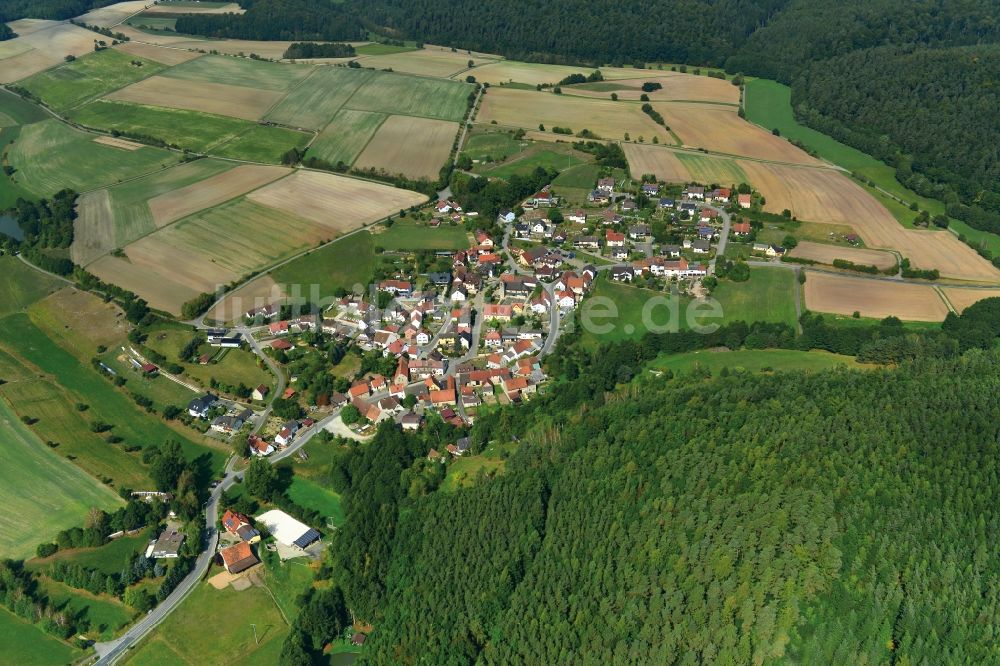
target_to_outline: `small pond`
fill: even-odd
[[[6,235],[14,238],[15,240],[22,241],[24,237],[24,235],[15,218],[8,215],[0,215],[0,234]]]

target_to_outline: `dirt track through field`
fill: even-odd
[[[880,319],[891,315],[907,321],[943,321],[949,310],[932,286],[825,274],[809,271],[805,284],[806,307],[811,311],[848,315],[858,311],[861,316]]]
[[[105,136],[100,136],[94,139],[94,142],[129,151],[134,151],[143,147],[144,145],[115,137]]]
[[[401,116],[390,116],[381,126],[354,164],[355,168],[383,170],[389,173],[401,173],[410,178],[435,180],[450,154],[459,127],[458,123],[421,118]]]
[[[243,165],[193,184],[156,197],[148,201],[156,226],[162,227],[197,212],[235,198],[289,174],[290,170],[285,168],[253,165]]]
[[[107,99],[171,108],[205,112],[249,120],[258,120],[277,102],[283,97],[283,93],[232,85],[176,79],[163,76],[154,76],[108,95]]]
[[[882,270],[890,269],[897,265],[896,257],[887,251],[831,245],[806,241],[800,241],[794,249],[789,252],[790,256],[813,260],[825,264],[831,264],[836,259],[846,260],[861,265],[870,265],[875,266]]]

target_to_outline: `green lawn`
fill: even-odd
[[[176,610],[167,617],[142,644],[131,653],[126,664],[202,664],[277,663],[272,659],[264,662],[262,655],[279,649],[288,631],[288,626],[268,591],[260,587],[252,587],[243,591],[236,591],[229,587],[218,591],[206,582],[201,582]],[[250,624],[255,624],[259,644],[255,643],[254,629]],[[220,568],[214,568],[209,575],[220,572]]]
[[[309,253],[279,268],[271,274],[277,283],[287,285],[302,285],[302,294],[310,294],[312,285],[316,285],[321,298],[332,296],[339,289],[353,290],[359,284],[362,288],[370,283],[373,275],[375,253],[373,236],[367,231],[360,231]]]
[[[96,596],[84,591],[77,590],[57,581],[42,578],[41,586],[55,607],[66,610],[76,617],[85,619],[90,628],[81,632],[94,640],[111,640],[123,628],[131,622],[134,612],[117,599],[104,595]]]
[[[722,306],[723,316],[722,324],[740,320],[750,323],[758,321],[785,323],[794,328],[797,323],[794,297],[795,281],[794,271],[782,268],[754,267],[750,269],[750,279],[745,282],[733,282],[723,279],[712,295]]]
[[[489,131],[481,133],[475,133],[469,136],[462,152],[474,160],[485,160],[496,161],[504,159],[523,150],[531,142],[525,141],[519,141],[514,138],[511,132],[503,131]]]
[[[480,473],[487,474],[502,474],[506,464],[506,457],[516,449],[516,445],[512,444],[503,445],[493,444],[478,455],[473,456],[467,455],[449,462],[447,474],[440,488],[444,492],[453,492],[474,484]]]
[[[153,147],[143,147],[136,150],[127,150],[95,143],[97,136],[76,130],[55,119],[50,119],[22,127],[18,138],[10,149],[9,161],[17,170],[13,178],[17,184],[39,197],[49,196],[65,188],[71,188],[79,192],[84,192],[155,171],[179,161],[179,156]]]
[[[217,55],[207,55],[170,68],[163,75],[168,77],[193,81],[201,81],[281,92],[289,91],[312,72],[313,65],[305,65],[280,63]]]
[[[856,363],[854,357],[835,354],[824,351],[770,350],[752,350],[718,351],[705,350],[673,355],[662,355],[650,363],[651,368],[657,370],[670,370],[676,373],[686,373],[695,368],[707,369],[714,374],[723,368],[740,369],[753,372],[791,370],[819,371],[837,367],[866,367]]]
[[[283,155],[293,148],[303,150],[312,138],[312,134],[280,127],[264,126],[253,124],[240,135],[212,148],[210,152],[216,156],[272,164],[281,164]]]
[[[140,14],[125,21],[125,23],[138,29],[153,34],[161,34],[176,35],[175,29],[177,19],[160,16],[149,16]]]
[[[570,153],[559,152],[554,150],[539,150],[523,157],[518,158],[489,170],[484,174],[491,177],[506,178],[516,174],[523,176],[530,174],[538,167],[549,168],[561,171],[569,169],[584,162],[582,158]]]
[[[287,617],[291,618],[298,614],[299,608],[295,602],[296,598],[304,592],[310,586],[315,574],[310,565],[312,561],[306,558],[297,558],[282,563],[277,553],[264,550],[259,553],[264,564],[263,570],[265,583],[273,595],[278,605]]]
[[[149,106],[106,100],[98,100],[77,109],[70,114],[72,120],[87,127],[103,130],[116,130],[120,132],[157,138],[176,146],[197,152],[205,152],[212,148],[233,141],[257,125],[253,122],[235,118],[192,111]],[[282,128],[260,128],[279,131]]]
[[[343,105],[357,90],[375,75],[371,70],[333,67],[320,67],[315,69],[309,77],[303,80],[267,114],[266,119],[275,122],[291,126],[321,130],[329,124]]]
[[[415,46],[401,46],[379,43],[369,43],[355,48],[356,54],[366,56],[388,55],[413,51],[418,50]]]
[[[288,494],[295,503],[306,508],[318,511],[335,525],[342,525],[345,519],[340,497],[336,492],[316,482],[300,476],[296,476],[288,490]]]
[[[53,555],[43,559],[31,559],[25,565],[35,571],[43,572],[51,565],[59,562],[69,565],[76,565],[90,569],[96,569],[106,574],[119,573],[127,563],[129,558],[133,553],[144,551],[147,545],[151,530],[132,536],[121,537],[99,547],[62,550]]]
[[[0,468],[0,495],[5,509],[0,518],[0,558],[24,558],[33,555],[37,544],[52,539],[58,531],[82,524],[90,508],[113,509],[122,503],[115,493],[46,446],[19,418],[7,403],[4,395],[0,395],[0,418],[3,422],[5,452],[5,462]]]
[[[469,247],[470,242],[463,226],[459,225],[452,226],[444,221],[438,228],[433,228],[424,223],[416,223],[405,220],[397,220],[391,227],[384,232],[375,236],[376,245],[387,250],[460,250]]]
[[[0,317],[23,310],[33,303],[61,288],[65,284],[28,266],[16,257],[5,255],[0,257],[0,274],[4,279],[0,280]]]
[[[695,180],[708,184],[731,185],[748,182],[748,178],[735,160],[726,158],[694,154],[675,150],[674,154],[690,173]],[[637,178],[643,174],[632,174]]]
[[[364,149],[386,118],[385,114],[343,109],[337,112],[329,124],[318,136],[309,149],[309,156],[316,157],[334,165],[340,162],[350,165]]]
[[[40,628],[27,623],[0,606],[0,642],[3,646],[4,662],[21,666],[51,666],[59,664],[71,664],[83,656],[82,652],[46,633]]]
[[[98,98],[162,71],[166,66],[157,62],[130,55],[114,49],[106,49],[83,56],[56,68],[39,73],[19,83],[56,111],[65,111],[89,100]]]
[[[583,189],[593,188],[596,184],[600,169],[596,164],[581,164],[565,170],[558,175],[553,182],[553,185],[557,187],[565,187]]]

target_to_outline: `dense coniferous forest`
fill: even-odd
[[[75,17],[85,13],[93,9],[112,4],[120,0],[4,0],[0,5],[0,22],[7,22],[27,17],[54,20],[63,20]]]
[[[214,15],[208,14],[180,15],[174,28],[177,32],[219,38],[259,40],[356,40],[364,38],[365,34],[359,20],[344,9],[342,5],[311,0],[240,0],[239,4],[248,11],[243,14]]]

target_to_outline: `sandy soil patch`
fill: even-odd
[[[788,255],[808,259],[829,265],[836,259],[847,260],[860,265],[873,265],[882,270],[890,269],[897,265],[896,257],[887,251],[831,245],[807,241],[801,241]]]
[[[858,310],[861,316],[880,319],[891,315],[907,321],[942,321],[948,313],[948,308],[933,287],[908,283],[868,279],[808,272],[805,287],[806,308],[813,311],[849,315]]]
[[[19,37],[4,43],[4,50],[12,56],[0,60],[0,83],[14,82],[64,62],[65,55],[80,56],[93,50],[94,39],[101,37],[90,31],[71,24],[58,22],[29,19],[23,19],[9,24]]]
[[[97,143],[129,151],[135,151],[145,146],[141,144],[119,138],[108,136],[100,136],[94,139],[94,142]]]
[[[71,248],[71,257],[75,264],[84,266],[115,248],[116,230],[108,190],[102,189],[82,194],[77,201],[78,218],[74,223],[74,238]]]
[[[247,198],[260,204],[300,216],[320,224],[341,234],[378,220],[398,211],[425,202],[427,197],[418,193],[360,180],[320,172],[300,170],[290,176],[250,193]]]
[[[176,48],[170,48],[133,42],[125,42],[116,47],[120,51],[134,56],[152,60],[159,63],[169,65],[177,65],[199,57],[203,54]]]
[[[536,130],[541,123],[547,130],[542,136],[551,141],[572,141],[574,137],[551,132],[553,127],[569,128],[575,133],[587,128],[602,138],[621,139],[627,132],[634,141],[641,136],[648,142],[656,135],[661,142],[670,141],[669,134],[641,111],[639,105],[540,92],[500,88],[491,88],[484,97],[476,121],[487,125],[495,120],[501,126]]]
[[[459,128],[459,123],[404,116],[390,116],[381,126],[354,164],[354,168],[373,168],[391,173],[401,173],[411,178],[436,179],[442,166],[448,158]]]
[[[249,120],[258,120],[282,97],[282,93],[233,85],[185,80],[159,76],[154,76],[108,95],[107,99],[217,114]]]
[[[624,143],[622,147],[629,165],[630,172],[636,179],[645,174],[654,174],[657,179],[665,181],[687,183],[692,181],[692,176],[687,168],[676,155],[676,153],[667,149],[646,145],[630,143]]]
[[[252,281],[248,284],[228,294],[224,301],[218,304],[210,311],[209,318],[222,322],[233,322],[241,319],[244,313],[255,308],[282,301],[286,295],[281,285],[278,285],[270,275],[265,275]]]
[[[687,147],[701,148],[726,154],[793,163],[819,165],[819,161],[813,158],[784,139],[774,136],[769,132],[738,117],[736,109],[728,106],[688,104],[656,104],[655,109],[663,115],[667,124]]]
[[[627,78],[604,82],[600,90],[589,90],[584,87],[572,86],[563,87],[563,94],[609,99],[614,92],[620,100],[640,101],[642,95],[646,94],[651,102],[664,101],[684,101],[711,102],[727,104],[738,104],[740,97],[739,88],[724,80],[687,74],[672,73],[665,75],[660,72],[645,77]],[[645,94],[641,88],[646,81],[659,83],[663,88]],[[612,85],[621,87],[611,90]]]
[[[107,28],[114,26],[131,16],[140,12],[147,7],[153,6],[152,0],[129,0],[93,10],[74,19],[84,24]]]
[[[959,314],[972,305],[987,298],[995,298],[1000,297],[1000,289],[978,289],[960,288],[942,287],[941,291]]]
[[[886,208],[859,185],[842,173],[828,169],[799,168],[746,161],[739,162],[752,184],[763,193],[767,202],[766,209],[775,213],[789,208],[798,219],[824,223],[852,225],[869,247],[897,250],[917,268],[939,270],[942,277],[965,280],[1000,281],[1000,271],[948,231],[920,231],[903,228]]]
[[[149,207],[157,227],[162,227],[189,215],[235,198],[289,174],[288,168],[251,165],[242,165],[233,169],[185,187],[155,197],[149,201]]]

